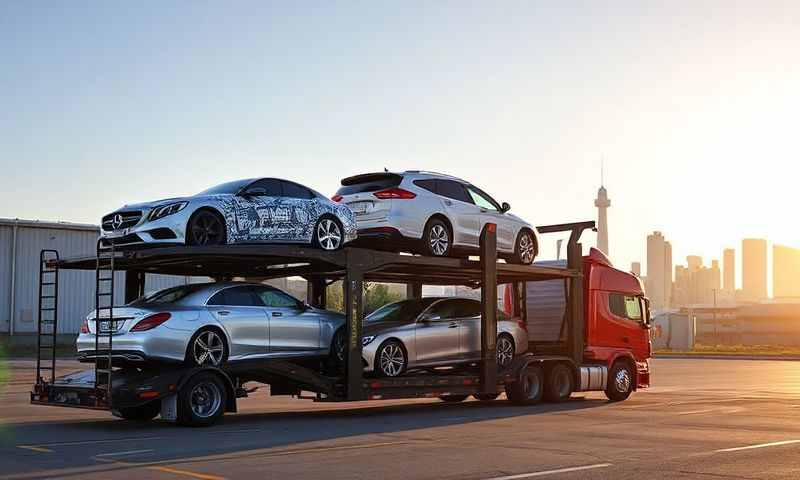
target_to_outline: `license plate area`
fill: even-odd
[[[123,325],[126,320],[98,320],[99,333],[114,333],[119,332]]]
[[[367,214],[372,211],[374,207],[374,203],[370,201],[363,201],[359,202],[354,202],[347,205],[356,215],[363,215]]]

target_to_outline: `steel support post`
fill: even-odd
[[[145,290],[145,273],[141,271],[131,270],[125,270],[125,280],[124,303],[127,304],[135,300],[143,295]]]
[[[422,283],[418,282],[412,282],[406,284],[406,299],[418,299],[422,298]]]
[[[327,283],[324,278],[318,277],[307,277],[307,302],[308,304],[317,308],[326,309],[327,297],[326,293],[327,289]]]
[[[344,303],[346,316],[347,342],[347,355],[345,367],[346,379],[346,396],[348,400],[360,400],[364,398],[363,379],[362,352],[363,302],[363,272],[351,264],[349,257],[347,272],[343,281],[344,291]]]
[[[582,256],[582,245],[576,241],[571,240],[568,245],[568,267],[581,273],[581,275],[570,279],[569,284],[569,313],[570,317],[569,342],[569,347],[570,355],[577,365],[581,365],[583,361],[584,345],[584,318],[583,295]]]
[[[481,356],[480,375],[481,393],[496,394],[497,386],[496,346],[497,336],[497,257],[496,224],[487,223],[484,227],[480,237],[481,292]]]

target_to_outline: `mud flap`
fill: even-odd
[[[161,403],[161,408],[160,415],[161,419],[173,422],[177,420],[177,394],[173,394],[166,397],[162,398]]]

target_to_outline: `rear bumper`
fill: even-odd
[[[399,230],[393,227],[384,226],[382,227],[359,228],[358,232],[358,236],[352,245],[375,249],[398,248],[406,248],[415,247],[419,242],[418,240],[404,236]]]

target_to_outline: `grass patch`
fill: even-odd
[[[682,351],[666,349],[659,349],[655,350],[655,354],[669,354],[690,356],[695,355],[755,356],[765,355],[768,356],[800,356],[800,347],[792,346],[766,345],[708,345],[696,344],[692,350],[688,351]]]

